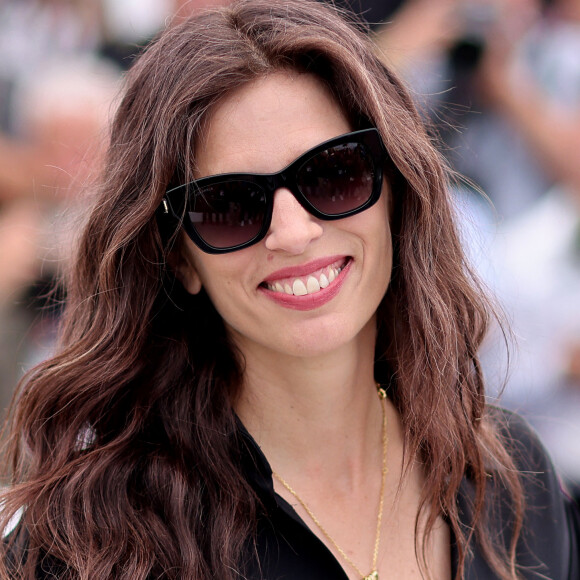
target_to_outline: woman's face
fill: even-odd
[[[267,352],[297,356],[315,356],[363,339],[363,331],[374,332],[375,312],[386,291],[391,273],[392,249],[388,218],[388,186],[384,184],[380,199],[374,206],[354,216],[334,221],[322,221],[310,215],[286,188],[275,191],[272,224],[265,238],[255,245],[232,253],[213,255],[205,253],[184,235],[183,259],[177,269],[178,275],[189,292],[196,293],[203,286],[223,319],[230,335],[244,355]],[[210,118],[205,138],[197,147],[197,177],[233,172],[269,173],[279,171],[307,150],[327,140],[352,130],[347,118],[326,87],[313,75],[278,72],[242,87],[217,105]]]

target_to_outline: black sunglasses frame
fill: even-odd
[[[288,189],[305,210],[318,219],[328,221],[342,219],[359,213],[369,208],[377,202],[381,194],[385,162],[388,156],[377,128],[370,128],[344,134],[326,141],[307,151],[279,172],[268,174],[240,173],[228,173],[209,176],[178,186],[167,191],[160,207],[162,214],[177,220],[183,227],[188,236],[202,251],[212,254],[223,254],[243,249],[259,242],[266,236],[271,224],[275,192],[282,187]],[[196,195],[201,189],[213,184],[229,181],[241,181],[254,184],[266,194],[266,206],[262,225],[259,231],[249,240],[240,244],[221,248],[210,245],[203,239],[189,220],[185,218],[187,201],[192,195]],[[358,207],[338,214],[330,214],[321,211],[311,204],[301,191],[296,178],[299,169],[308,161],[321,152],[346,143],[355,143],[364,145],[368,150],[373,166],[373,179],[372,190],[368,200]]]

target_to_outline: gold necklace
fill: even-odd
[[[272,472],[274,477],[292,494],[304,509],[315,524],[348,564],[362,577],[362,580],[378,580],[377,562],[380,544],[381,531],[384,500],[384,493],[387,471],[387,453],[388,441],[387,432],[386,399],[387,395],[385,390],[377,383],[377,390],[381,403],[383,416],[382,425],[382,474],[376,530],[374,549],[372,563],[372,572],[366,576],[340,546],[336,542],[320,522],[309,507],[289,484],[279,475],[274,471]]]

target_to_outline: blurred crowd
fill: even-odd
[[[128,68],[135,53],[150,40],[173,14],[186,15],[200,6],[217,5],[221,1],[145,0],[0,0],[0,409],[6,409],[14,388],[23,371],[50,352],[64,292],[58,285],[58,277],[66,263],[78,226],[79,208],[86,204],[91,182],[98,170],[123,71]]]
[[[413,87],[418,102],[442,143],[443,151],[453,168],[466,177],[456,184],[454,193],[468,250],[481,278],[501,302],[514,335],[508,357],[501,329],[495,328],[484,348],[483,359],[491,397],[501,394],[501,403],[524,414],[541,434],[560,470],[577,490],[580,479],[580,314],[580,0],[462,0],[407,0],[388,22],[377,28],[377,40],[386,60],[396,67]]]
[[[405,78],[451,166],[461,175],[453,190],[467,249],[482,279],[502,303],[516,340],[508,362],[500,329],[494,329],[483,355],[492,397],[505,387],[501,403],[524,413],[541,434],[560,469],[572,486],[580,484],[580,335],[580,0],[335,0],[370,23],[379,54]],[[65,266],[92,177],[98,172],[109,120],[113,112],[122,76],[134,56],[165,24],[203,7],[224,4],[226,0],[0,0],[0,408],[5,409],[21,373],[50,352],[60,307],[66,291],[58,286],[58,274]]]

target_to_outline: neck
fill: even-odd
[[[366,464],[376,465],[376,454],[379,447],[382,415],[374,379],[374,350],[375,338],[374,325],[369,325],[354,344],[349,344],[338,350],[315,357],[290,357],[276,353],[246,349],[242,351],[246,360],[245,380],[240,397],[235,403],[236,411],[247,428],[254,437],[276,470],[289,476],[299,470],[303,478],[323,475],[330,478],[337,475],[344,480],[345,485],[356,485],[355,480],[366,476]]]

